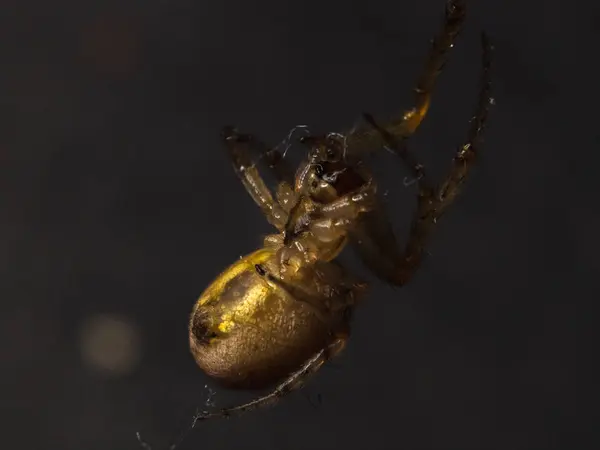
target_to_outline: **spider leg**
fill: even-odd
[[[263,159],[279,183],[279,190],[291,191],[293,183],[293,174],[277,150],[270,149],[263,143],[251,135],[238,133],[233,127],[226,127],[221,133],[233,164],[234,170],[246,189],[265,215],[268,221],[280,231],[285,227],[288,215],[278,202],[273,199],[273,195],[261,176],[255,163],[251,157],[252,153],[259,153],[259,157]]]
[[[380,126],[370,114],[365,113],[363,116],[368,123],[380,134],[387,148],[394,152],[403,162],[419,185],[425,188],[432,186],[432,184],[426,177],[424,166],[415,159],[409,151],[405,142],[400,142],[397,138],[384,128]]]
[[[258,158],[264,162],[275,178],[278,183],[285,183],[291,186],[294,184],[294,171],[292,168],[284,158],[281,152],[276,147],[269,147],[265,144],[259,141],[255,140],[255,149],[260,153]]]
[[[398,118],[394,118],[385,125],[385,130],[398,139],[399,149],[404,145],[404,141],[410,137],[417,129],[427,114],[430,105],[432,92],[436,81],[446,63],[449,53],[462,29],[466,12],[466,5],[464,0],[447,0],[444,19],[441,31],[432,41],[425,65],[417,81],[414,91],[415,95],[414,106]],[[348,133],[346,154],[349,158],[356,157],[361,154],[374,152],[386,143],[382,141],[382,135],[371,127],[361,128]]]
[[[402,265],[403,257],[390,221],[382,204],[378,202],[375,206],[362,214],[353,224],[349,231],[349,242],[365,266],[374,274],[381,279],[392,284],[398,284],[397,279],[398,267]]]
[[[349,273],[339,262],[327,261],[315,261],[314,266],[301,269],[305,271],[304,279],[315,280],[317,284],[300,287],[283,279],[271,272],[263,265],[255,266],[256,272],[281,291],[296,301],[304,303],[320,320],[334,328],[339,335],[340,325],[337,321],[331,319],[340,318],[339,313],[344,312],[342,319],[348,319],[347,315],[351,313],[351,309],[367,288],[367,284]]]
[[[447,0],[444,23],[441,33],[433,39],[424,69],[419,77],[416,87],[414,91],[416,95],[414,107],[403,115],[401,120],[386,127],[392,134],[397,136],[402,141],[414,133],[427,113],[431,100],[431,96],[435,83],[447,60],[449,52],[460,32],[465,19],[466,5],[464,0]]]
[[[351,192],[338,198],[337,199],[318,208],[317,213],[322,217],[326,219],[350,220],[355,219],[361,214],[371,209],[376,201],[376,186],[373,181],[369,181],[359,188],[357,191]]]
[[[416,215],[412,222],[408,241],[403,254],[398,250],[390,224],[381,208],[372,208],[360,217],[351,233],[352,243],[366,265],[381,278],[398,285],[402,285],[409,281],[422,259],[425,245],[438,220],[459,194],[462,186],[474,162],[492,100],[491,93],[491,78],[490,74],[492,46],[486,35],[482,33],[482,65],[481,84],[476,111],[472,120],[466,143],[460,147],[454,158],[452,168],[450,172],[439,188],[435,189],[424,183],[420,183]]]
[[[289,375],[290,376],[278,385],[271,392],[252,401],[235,407],[225,408],[215,412],[203,412],[195,416],[194,422],[216,418],[226,418],[265,407],[272,406],[289,393],[302,387],[309,378],[320,369],[322,365],[337,354],[342,351],[346,344],[347,336],[341,335],[336,338],[327,347],[320,350],[311,357],[297,370]]]
[[[301,388],[324,364],[337,355],[345,348],[348,338],[348,334],[343,332],[338,332],[334,337],[330,344],[318,351],[303,363],[301,367],[292,373],[284,380],[275,387],[271,392],[244,404],[232,407],[223,408],[215,411],[206,411],[198,412],[193,416],[191,425],[187,428],[175,442],[169,446],[170,450],[176,449],[189,432],[193,430],[198,422],[220,418],[228,418],[239,415],[259,409],[273,406],[288,394]],[[143,449],[149,450],[151,446],[144,442],[138,432],[137,436],[138,440]]]
[[[453,165],[449,174],[442,184],[438,192],[436,201],[438,214],[441,215],[452,202],[459,193],[471,167],[474,163],[487,119],[490,105],[493,104],[491,76],[491,55],[493,50],[493,46],[485,33],[481,33],[482,55],[482,67],[481,84],[477,107],[474,115],[472,119],[467,141],[465,144],[460,147],[453,160]]]

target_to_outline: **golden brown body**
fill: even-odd
[[[365,286],[334,261],[344,246],[350,245],[368,269],[381,280],[400,286],[409,281],[421,263],[428,238],[443,214],[460,192],[475,159],[489,108],[491,103],[490,58],[492,48],[486,37],[482,35],[482,68],[479,98],[466,141],[455,154],[451,170],[441,184],[434,183],[406,148],[406,141],[416,130],[427,113],[434,84],[461,29],[466,10],[464,0],[447,0],[443,28],[433,41],[424,70],[418,80],[414,106],[399,117],[380,125],[370,115],[365,115],[366,122],[344,134],[330,133],[323,136],[304,136],[300,141],[310,148],[307,157],[296,171],[290,170],[282,154],[253,137],[228,127],[222,133],[235,171],[248,192],[278,233],[265,237],[264,248],[241,259],[223,272],[204,292],[194,307],[189,324],[190,348],[197,363],[208,375],[223,385],[234,388],[257,389],[278,383],[272,392],[243,405],[197,416],[195,420],[226,416],[268,405],[299,386],[324,363],[343,348],[349,335],[349,319]],[[385,147],[401,159],[418,189],[418,201],[405,248],[399,246],[381,202],[377,198],[377,186],[367,166],[365,156]],[[274,192],[266,185],[257,168],[258,161],[265,164],[278,183]]]
[[[192,352],[199,365],[205,372],[223,385],[233,388],[253,389],[267,387],[284,378],[320,349],[330,344],[337,335],[347,332],[347,316],[342,308],[324,316],[309,303],[296,299],[288,292],[258,273],[255,265],[261,265],[272,272],[277,266],[277,253],[271,249],[263,249],[242,258],[221,274],[204,293],[195,306],[190,323],[190,344]],[[313,294],[318,294],[319,281],[314,279],[315,273],[309,270],[297,275],[295,281],[303,286],[313,286]]]

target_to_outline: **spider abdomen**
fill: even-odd
[[[289,293],[270,282],[256,270],[257,264],[270,270],[276,269],[276,252],[270,249],[262,249],[239,260],[223,272],[205,291],[196,304],[192,313],[189,328],[190,348],[197,363],[204,372],[221,384],[230,388],[257,389],[267,387],[286,377],[289,373],[297,368],[313,354],[327,345],[334,339],[336,332],[345,326],[346,318],[341,310],[337,313],[319,314],[314,306],[295,298]],[[306,284],[312,281],[298,278],[296,282]]]

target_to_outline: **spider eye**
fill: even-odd
[[[324,173],[324,169],[322,165],[318,164],[316,164],[314,169],[315,173],[318,177],[322,177]]]

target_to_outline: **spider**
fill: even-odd
[[[418,79],[414,106],[399,117],[382,124],[366,113],[358,126],[344,134],[304,135],[299,141],[308,147],[307,156],[295,173],[278,149],[269,147],[252,135],[239,133],[233,126],[225,128],[222,135],[236,174],[277,233],[266,236],[262,248],[240,259],[219,275],[200,297],[193,308],[189,324],[190,349],[199,367],[209,376],[225,387],[249,390],[272,388],[270,392],[242,405],[198,414],[193,421],[229,416],[274,404],[289,392],[299,388],[330,359],[343,349],[349,337],[351,316],[365,291],[367,284],[343,268],[336,258],[347,244],[353,247],[366,267],[380,279],[401,287],[411,279],[423,258],[425,245],[438,220],[458,195],[474,162],[492,99],[490,72],[492,46],[485,34],[481,34],[482,52],[481,85],[476,109],[465,144],[460,146],[454,157],[451,171],[440,185],[435,186],[407,148],[406,141],[417,129],[427,113],[434,84],[461,29],[465,18],[465,0],[447,0],[442,29],[433,40],[424,70]],[[414,177],[418,186],[418,202],[405,249],[400,249],[377,193],[377,184],[364,163],[364,158],[385,147],[397,155]],[[256,160],[262,162],[278,182],[273,194],[259,173]]]

